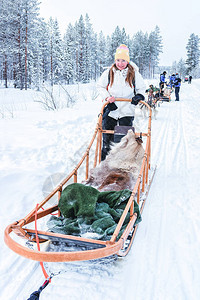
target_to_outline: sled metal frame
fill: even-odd
[[[148,193],[151,183],[148,178],[150,167],[151,145],[151,124],[152,112],[150,107],[145,101],[139,101],[147,107],[149,111],[148,128],[146,133],[142,133],[142,135],[146,137],[146,147],[141,167],[135,186],[113,234],[110,240],[106,241],[100,240],[88,239],[71,235],[61,234],[38,230],[37,233],[41,244],[46,240],[63,242],[84,246],[88,246],[93,249],[78,251],[56,252],[41,251],[33,250],[25,246],[20,244],[12,237],[13,233],[22,238],[35,243],[35,238],[36,234],[35,230],[27,228],[27,225],[35,220],[35,215],[37,215],[37,220],[57,211],[59,217],[61,215],[57,204],[49,208],[42,210],[43,206],[56,194],[58,195],[58,203],[64,186],[72,177],[75,184],[77,181],[78,171],[83,162],[86,162],[85,171],[85,178],[87,181],[89,174],[89,168],[90,150],[94,142],[96,141],[96,147],[93,167],[96,167],[101,161],[102,133],[107,133],[114,134],[114,130],[102,130],[102,122],[103,110],[109,102],[107,102],[102,106],[94,133],[89,145],[80,161],[70,174],[41,202],[26,216],[22,219],[11,224],[6,227],[4,235],[4,240],[8,247],[16,253],[29,259],[45,262],[56,262],[77,261],[97,259],[117,254],[119,256],[125,256],[129,251],[135,235],[138,225],[134,225],[138,215],[134,211],[134,199],[139,204],[141,193]],[[130,211],[130,220],[118,241],[117,238],[126,217]],[[120,98],[115,101],[122,101],[131,102],[131,99],[122,99]],[[124,246],[129,236],[129,245],[125,250]],[[146,198],[144,198],[141,209],[142,212]],[[141,133],[135,133],[137,137],[141,135]]]

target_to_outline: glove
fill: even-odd
[[[109,111],[113,111],[117,109],[118,108],[114,102],[110,103],[107,105],[107,107]]]
[[[114,102],[115,102],[115,98],[112,96],[108,97],[105,99],[105,100],[111,103]]]
[[[140,100],[144,100],[145,99],[143,95],[141,94],[136,94],[132,99],[131,104],[137,105],[138,104]]]

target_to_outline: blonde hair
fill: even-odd
[[[135,81],[135,73],[134,69],[132,65],[128,64],[127,66],[128,70],[126,80],[125,78],[126,83],[127,81],[132,89],[133,86],[133,81]],[[109,72],[110,74],[110,86],[112,86],[114,81],[114,74],[113,69],[114,67],[117,71],[118,67],[117,69],[115,62],[111,67]]]

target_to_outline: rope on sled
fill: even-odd
[[[36,205],[35,216],[35,228],[36,240],[38,251],[40,251],[39,236],[38,238],[37,227],[37,214],[38,206],[39,204]],[[44,267],[44,266],[43,262],[40,262],[40,265],[42,269],[44,275],[47,280],[49,277]],[[51,283],[51,280],[50,281]]]
[[[38,300],[41,292],[50,282],[50,278],[46,280],[45,281],[43,284],[37,291],[33,292],[27,300]]]
[[[40,294],[45,287],[51,282],[51,278],[55,275],[52,274],[49,276],[46,271],[44,267],[44,266],[43,262],[40,262],[40,265],[42,269],[44,275],[46,279],[43,284],[37,291],[33,292],[27,300],[38,300],[40,295]],[[35,214],[35,228],[36,240],[38,251],[40,251],[39,236],[38,238],[37,227],[37,216],[38,204],[36,205]]]

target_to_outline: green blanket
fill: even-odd
[[[74,183],[67,186],[63,191],[58,205],[62,215],[62,217],[58,217],[52,216],[47,225],[50,231],[73,235],[83,236],[91,238],[106,240],[110,238],[114,231],[131,194],[131,191],[126,189],[125,190],[117,191],[100,192],[96,189],[92,187],[77,183]],[[141,221],[141,217],[138,204],[134,200],[134,210],[137,214],[137,219],[136,224]],[[128,214],[118,237],[119,238],[129,221],[129,216]]]

